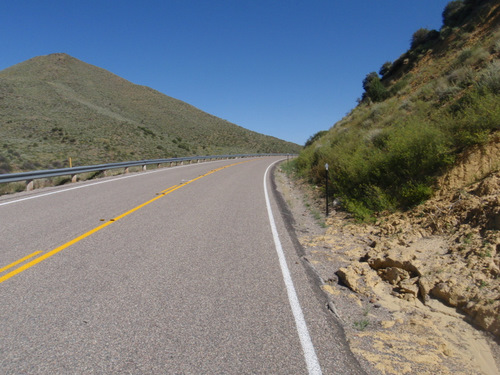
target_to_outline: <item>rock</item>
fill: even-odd
[[[454,307],[458,307],[462,306],[468,302],[466,288],[463,284],[457,285],[451,285],[446,282],[440,282],[435,285],[430,292],[432,296],[439,299],[449,305]]]
[[[381,269],[378,271],[378,275],[384,280],[388,282],[393,285],[397,285],[400,281],[411,278],[409,272],[403,269],[395,267],[387,267],[389,268]]]
[[[421,276],[418,280],[418,285],[421,298],[422,298],[424,303],[428,301],[429,299],[429,294],[430,292],[434,287],[436,283],[436,279],[434,277],[426,276]]]
[[[373,269],[378,270],[384,268],[394,267],[406,270],[411,274],[420,275],[420,273],[415,265],[413,264],[416,258],[415,254],[411,251],[406,248],[400,248],[396,247],[389,250],[384,254],[376,254],[367,261]]]
[[[345,268],[341,268],[337,271],[337,275],[342,281],[345,285],[355,292],[366,296],[370,296],[374,294],[372,289],[378,284],[380,280],[376,272],[370,268],[370,266],[366,263],[354,263]]]
[[[409,279],[405,279],[400,282],[399,285],[400,288],[403,293],[407,293],[411,294],[415,297],[417,297],[419,290],[418,281],[418,277],[416,277]]]
[[[467,314],[472,317],[473,322],[487,331],[491,332],[498,337],[500,334],[500,301],[482,301],[479,303],[474,304],[468,303],[464,310]]]

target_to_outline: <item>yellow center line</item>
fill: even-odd
[[[254,159],[244,161],[232,164],[212,170],[207,173],[179,185],[175,185],[167,189],[163,190],[161,194],[150,200],[134,208],[99,226],[48,252],[37,258],[6,274],[0,278],[0,283],[1,283],[22,272],[47,259],[65,249],[73,245],[95,233],[108,226],[138,210],[171,193],[191,183],[211,174],[226,168],[254,160]],[[39,251],[21,259],[0,270],[1,272],[18,264],[42,252]]]
[[[2,268],[0,268],[0,273],[1,273],[21,263],[26,260],[31,258],[43,252],[41,251],[37,251],[33,253],[18,260]]]
[[[172,189],[178,186],[179,185],[175,185],[171,187],[160,192],[160,194],[166,193],[170,191]]]

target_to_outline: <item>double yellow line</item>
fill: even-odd
[[[251,161],[250,159],[242,162],[235,163],[212,170],[198,177],[183,183],[179,185],[175,185],[158,193],[158,196],[114,218],[91,230],[56,248],[24,264],[18,268],[0,277],[0,283],[1,283],[22,272],[47,259],[65,249],[88,237],[106,227],[129,215],[134,212],[179,189],[189,184],[209,175],[226,168],[234,166]],[[42,253],[42,251],[35,251],[35,252],[20,259],[0,269],[0,274]]]

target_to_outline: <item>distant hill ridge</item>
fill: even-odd
[[[186,103],[163,94],[151,88],[134,84],[103,69],[90,65],[62,52],[33,58],[8,68],[0,72],[0,173],[65,166],[70,156],[76,166],[106,162],[207,154],[278,152],[298,152],[301,146],[248,130],[202,111]]]

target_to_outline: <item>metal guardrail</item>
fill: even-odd
[[[86,166],[56,169],[25,172],[4,174],[0,174],[0,183],[6,183],[23,181],[27,181],[27,189],[30,190],[33,188],[33,180],[61,176],[72,176],[72,181],[76,181],[76,176],[82,173],[103,171],[120,168],[124,168],[127,173],[129,167],[140,166],[145,171],[147,165],[155,164],[159,165],[168,163],[173,164],[197,161],[203,160],[253,157],[270,156],[286,156],[292,154],[239,154],[235,155],[225,155],[203,156],[185,157],[162,159],[157,159],[123,162]]]

